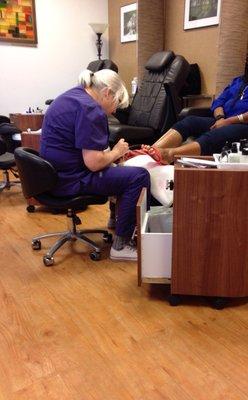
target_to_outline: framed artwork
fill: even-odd
[[[134,3],[129,5],[121,7],[121,13],[120,18],[121,22],[120,27],[121,25],[121,42],[128,42],[137,40],[137,3]]]
[[[184,28],[185,30],[190,29],[197,28],[214,25],[218,25],[219,23],[221,0],[185,0]]]
[[[0,41],[26,44],[37,44],[36,16],[35,15],[35,0],[0,0]]]

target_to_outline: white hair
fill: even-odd
[[[80,73],[79,78],[79,83],[85,88],[92,87],[98,91],[99,91],[105,88],[109,88],[114,95],[115,100],[118,104],[118,108],[124,108],[128,107],[129,101],[129,96],[126,88],[123,82],[120,77],[115,71],[108,69],[103,69],[94,73],[89,70],[85,70]]]

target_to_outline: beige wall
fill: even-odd
[[[139,59],[139,76],[142,75],[143,66],[148,57],[155,52],[165,49],[170,49],[179,54],[184,55],[187,60],[191,63],[197,62],[201,70],[203,91],[210,94],[215,93],[218,39],[219,26],[183,31],[184,5],[184,1],[180,0],[139,0],[138,3],[139,12],[138,16],[139,30],[139,38],[138,42],[120,43],[120,8],[121,6],[133,3],[133,0],[109,0],[109,51],[110,57],[119,67],[120,74],[129,88],[132,77],[138,75],[138,57]],[[153,32],[150,31],[153,26]]]
[[[120,43],[120,7],[126,5],[134,3],[134,0],[109,0],[109,57],[118,65],[119,69],[119,73],[122,78],[126,84],[130,93],[131,89],[131,81],[133,77],[138,75],[137,48],[137,42]]]
[[[138,6],[138,19],[139,37],[138,42],[126,43],[120,43],[120,7],[135,2],[131,0],[109,0],[109,35],[110,41],[109,45],[110,57],[118,64],[122,76],[129,88],[133,76],[141,75],[145,61],[154,52],[163,50],[172,50],[177,54],[181,54],[191,63],[198,63],[202,77],[202,93],[218,94],[229,81],[233,77],[243,72],[248,42],[248,0],[222,0],[221,18],[220,25],[188,30],[183,30],[184,20],[184,0],[137,0]]]
[[[155,53],[164,50],[164,30],[165,26],[164,19],[164,0],[138,0],[138,40],[137,44],[138,60],[138,76],[141,80],[144,73],[144,66],[149,58]]]
[[[219,26],[214,26],[188,30],[183,30],[184,22],[184,1],[180,0],[165,0],[165,49],[171,49],[177,54],[181,54],[191,63],[198,63],[201,72],[202,80],[202,92],[213,94],[215,93],[215,88],[217,68],[218,44]]]
[[[217,93],[221,91],[233,77],[243,74],[246,56],[247,52],[248,36],[248,0],[236,0],[235,2],[232,0],[222,0],[221,19],[220,24],[219,47],[217,65],[216,90]]]

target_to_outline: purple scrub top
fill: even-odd
[[[82,192],[83,185],[90,177],[93,172],[89,171],[84,164],[82,156],[82,149],[97,150],[101,151],[107,148],[109,135],[107,118],[102,108],[80,85],[69,90],[58,97],[51,104],[46,112],[42,127],[40,155],[51,163],[58,172],[59,180],[58,184],[52,194],[60,196],[65,196],[77,194]]]

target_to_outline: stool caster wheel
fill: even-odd
[[[217,310],[221,310],[224,309],[228,302],[228,299],[223,297],[217,297],[212,300],[212,307]]]
[[[177,305],[181,304],[181,296],[173,294],[172,294],[168,296],[168,301],[171,306],[179,306]]]
[[[112,243],[113,239],[112,238],[112,234],[110,233],[106,234],[104,234],[103,237],[103,241],[106,243]]]
[[[54,258],[50,256],[47,256],[47,255],[43,257],[43,262],[46,267],[49,267],[53,265],[54,263]]]
[[[35,250],[40,250],[41,248],[41,241],[39,240],[33,240],[32,243],[32,249]]]
[[[31,213],[35,212],[35,206],[33,205],[28,205],[26,208],[27,212]]]
[[[91,260],[96,261],[100,260],[101,256],[101,254],[97,252],[93,252],[89,254],[91,255],[90,256]]]

